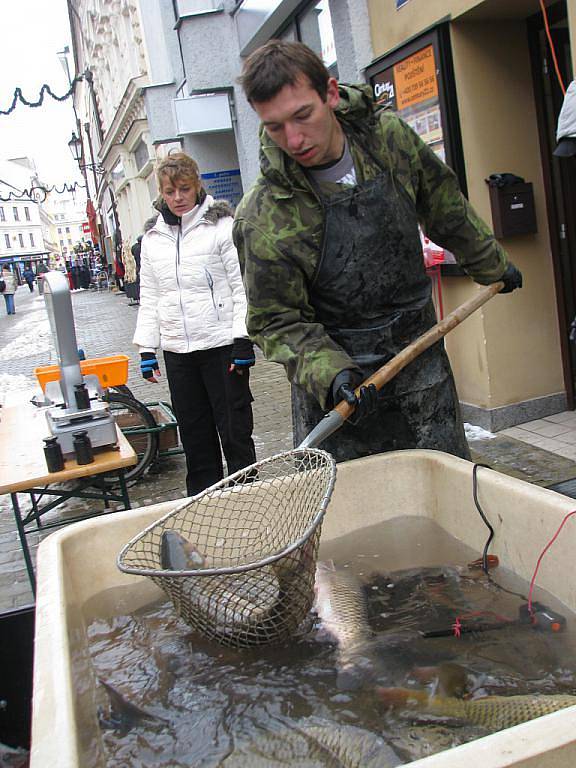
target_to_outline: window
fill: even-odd
[[[60,245],[61,247],[64,246],[64,240],[61,239],[60,241]]]
[[[327,0],[321,0],[318,2],[314,2],[310,7],[297,17],[297,21],[300,40],[317,53],[323,61],[332,76],[336,76],[336,53],[330,13]]]
[[[33,233],[29,233],[30,243],[31,247],[35,247],[34,237]]]
[[[24,210],[25,215],[25,219],[28,221],[30,221],[30,212],[28,207],[25,207]]]
[[[134,151],[134,157],[137,169],[139,171],[141,170],[149,159],[149,154],[147,145],[143,139],[141,138]]]
[[[5,214],[4,209],[1,205],[0,207],[0,221],[5,221]]]
[[[65,230],[68,235],[70,232],[70,227],[66,227]]]
[[[62,228],[60,227],[58,227],[58,234],[62,234]]]
[[[111,174],[111,178],[114,184],[118,185],[124,180],[126,175],[123,163],[121,158],[119,158],[112,169]]]
[[[14,219],[15,221],[19,221],[19,212],[17,207],[13,207],[13,213]]]
[[[24,241],[23,234],[21,233],[18,234],[19,243],[21,248],[24,248]]]
[[[5,239],[5,242],[6,248],[10,249],[11,248],[11,244],[9,235],[7,234],[4,235]]]

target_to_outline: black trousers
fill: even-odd
[[[228,475],[255,462],[255,447],[252,439],[253,419],[251,404],[253,400],[249,385],[249,370],[245,369],[241,374],[229,370],[232,346],[226,346],[183,354],[164,352],[166,371],[173,407],[178,422],[181,441],[186,455],[187,469],[186,485],[188,495],[195,495],[224,477],[222,458],[222,451],[226,460]]]

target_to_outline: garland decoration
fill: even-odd
[[[84,79],[84,75],[80,75],[75,77],[70,86],[69,90],[64,95],[59,96],[54,93],[48,84],[43,84],[40,90],[39,96],[37,100],[33,102],[27,100],[24,96],[20,87],[16,87],[11,105],[7,110],[0,109],[0,115],[8,115],[12,113],[19,101],[26,106],[34,108],[42,106],[45,94],[47,94],[55,100],[60,102],[64,101],[73,95],[77,83]]]

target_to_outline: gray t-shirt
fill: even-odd
[[[347,186],[356,186],[356,175],[353,160],[347,139],[345,142],[343,156],[338,160],[328,165],[310,168],[308,172],[316,182],[320,185],[324,183],[332,183],[341,184]]]

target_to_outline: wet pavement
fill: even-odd
[[[470,430],[469,439],[473,460],[489,465],[501,472],[547,487],[576,477],[576,414],[567,412],[492,435],[481,430]],[[0,307],[0,402],[8,406],[27,401],[39,389],[33,372],[35,367],[56,362],[54,346],[43,297],[25,287],[19,287],[15,297],[16,314],[8,317]],[[139,374],[139,357],[131,343],[138,307],[131,304],[124,294],[107,291],[75,291],[72,295],[78,345],[91,357],[125,354],[130,358],[128,385],[136,397],[146,402],[170,399],[165,377],[156,385],[146,383]],[[251,386],[254,397],[254,436],[258,460],[292,448],[289,387],[282,367],[265,361],[260,356],[251,374]],[[0,612],[30,604],[32,597],[16,530],[9,496],[1,496],[0,501]],[[182,455],[163,459],[129,492],[133,508],[185,496],[184,460]],[[93,510],[95,502],[67,501],[52,517],[74,516]],[[50,532],[32,532],[27,538],[34,557],[40,539]],[[19,498],[25,510],[25,498],[22,494]]]

